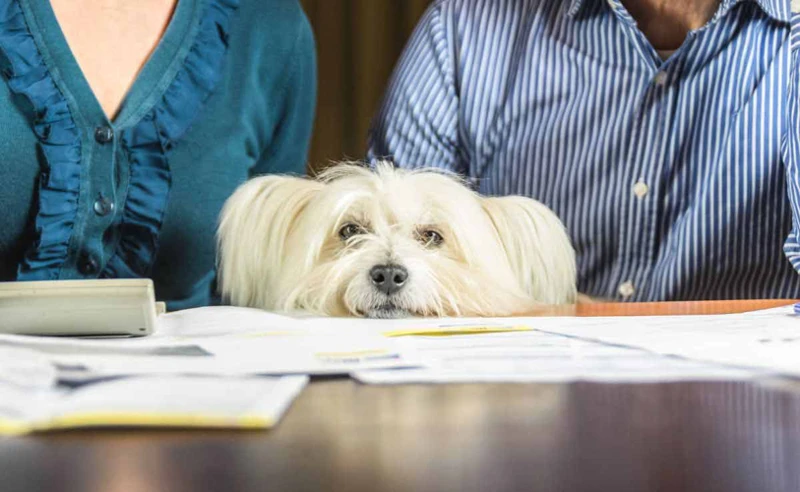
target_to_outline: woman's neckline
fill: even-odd
[[[125,95],[113,120],[107,116],[72,52],[48,0],[19,0],[46,64],[58,86],[65,92],[65,96],[80,120],[87,125],[111,124],[118,128],[132,126],[154,105],[180,68],[196,31],[202,9],[197,6],[204,0],[178,0],[171,19],[158,44],[139,72]]]

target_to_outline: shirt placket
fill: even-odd
[[[674,112],[680,72],[680,64],[677,53],[666,62],[661,62],[651,45],[619,2],[609,0],[610,4],[634,50],[638,53],[642,69],[641,83],[645,85],[637,105],[631,111],[634,122],[628,144],[626,162],[619,163],[620,171],[618,175],[620,214],[617,260],[609,295],[625,301],[633,301],[647,298],[650,285],[650,276],[656,255],[659,205],[665,200],[663,178],[669,171],[668,167],[676,152],[670,136],[670,122]]]

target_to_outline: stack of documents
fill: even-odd
[[[758,375],[757,371],[661,355],[634,348],[596,342],[533,330],[528,332],[501,333],[484,335],[477,341],[474,336],[433,337],[419,337],[409,341],[421,359],[428,362],[427,367],[406,369],[362,371],[356,373],[355,378],[363,383],[382,384],[417,383],[522,382],[567,382],[576,381],[621,382],[657,382],[695,380],[742,379]]]
[[[765,378],[779,376],[800,376],[800,321],[791,306],[750,313],[725,315],[573,318],[518,318],[505,321],[507,332],[496,331],[479,337],[464,335],[448,337],[424,336],[413,337],[408,341],[419,359],[427,362],[426,367],[395,370],[360,371],[354,375],[361,382],[379,384],[468,382],[562,382],[580,380],[611,382],[641,382]],[[499,320],[482,320],[486,323],[504,323]]]
[[[630,347],[654,353],[721,365],[762,370],[789,376],[800,376],[800,316],[794,313],[792,306],[748,313],[707,316],[664,316],[608,318],[574,318],[569,322],[552,318],[544,318],[537,321],[537,328],[548,332],[604,344]]]
[[[247,309],[225,308],[206,308],[161,316],[157,333],[149,337],[100,339],[36,337],[0,335],[0,435],[72,427],[145,426],[268,428],[275,424],[308,381],[308,375],[348,374],[360,370],[417,366],[401,350],[398,341],[383,336],[364,334],[355,336],[323,330],[316,333],[306,328],[307,321]]]
[[[276,423],[307,382],[309,375],[350,375],[361,382],[373,384],[481,382],[567,382],[571,381],[644,382],[764,378],[783,375],[800,376],[800,322],[790,307],[739,315],[599,318],[427,319],[379,320],[282,316],[252,309],[228,307],[211,307],[161,315],[154,335],[141,338],[92,339],[52,338],[0,335],[0,434],[82,426],[185,426],[266,428]]]

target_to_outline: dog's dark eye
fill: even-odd
[[[348,223],[340,228],[339,233],[339,237],[343,240],[347,240],[357,235],[363,234],[367,231],[363,227],[357,224],[352,223]]]
[[[423,230],[418,233],[418,238],[420,242],[427,246],[438,246],[442,244],[444,240],[443,236],[437,231],[433,230]]]

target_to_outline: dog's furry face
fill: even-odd
[[[271,175],[251,180],[238,189],[225,205],[219,227],[220,281],[223,296],[233,304],[280,311],[306,311],[322,315],[383,317],[420,316],[500,316],[524,312],[538,305],[575,302],[575,256],[560,220],[541,203],[522,197],[484,198],[469,190],[455,177],[432,171],[403,171],[381,162],[374,171],[351,165],[335,166],[315,180]]]

